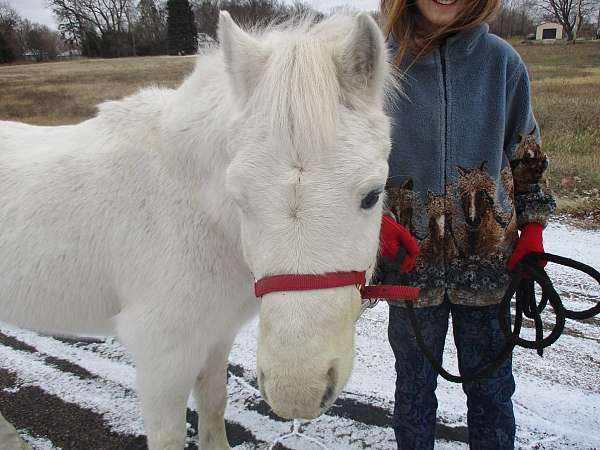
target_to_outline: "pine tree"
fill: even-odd
[[[6,63],[13,62],[15,58],[15,55],[7,41],[4,37],[0,31],[0,63]]]
[[[197,52],[198,44],[197,31],[192,10],[188,0],[168,0],[167,5],[167,34],[169,54],[193,54]]]

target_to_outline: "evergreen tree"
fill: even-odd
[[[6,63],[14,61],[15,57],[14,52],[0,31],[0,63]]]
[[[198,44],[197,31],[192,10],[188,0],[168,0],[167,5],[167,35],[169,54],[193,54],[197,52]]]

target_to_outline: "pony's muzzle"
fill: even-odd
[[[259,370],[259,386],[262,397],[269,405],[275,414],[285,419],[311,419],[316,418],[332,405],[337,397],[339,388],[336,365],[334,363],[325,374],[324,381],[312,380],[308,383],[297,380],[284,380],[265,376],[264,372]]]

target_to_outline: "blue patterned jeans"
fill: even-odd
[[[389,318],[388,337],[396,359],[395,366],[397,375],[393,424],[399,449],[434,449],[437,402],[435,392],[437,384],[437,375],[416,343],[405,308],[389,306]],[[467,375],[492,361],[504,349],[505,339],[498,322],[498,305],[477,307],[451,304],[446,300],[442,305],[414,309],[425,341],[441,364],[450,312],[452,316],[454,336],[461,375]],[[515,423],[511,397],[514,392],[515,386],[512,370],[512,362],[509,358],[489,379],[462,385],[467,398],[469,439],[470,448],[476,450],[497,450],[514,449]]]

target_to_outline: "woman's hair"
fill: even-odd
[[[500,0],[464,0],[465,5],[454,21],[440,28],[434,32],[427,31],[424,25],[424,20],[416,4],[416,0],[381,0],[380,8],[384,34],[386,38],[393,38],[399,46],[393,60],[398,64],[409,49],[419,56],[434,48],[441,39],[449,34],[477,26],[492,17],[500,5]]]

